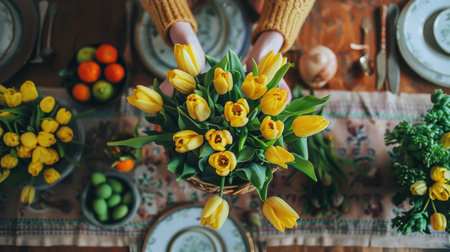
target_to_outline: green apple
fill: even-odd
[[[92,90],[93,95],[97,100],[101,101],[105,101],[109,100],[112,96],[114,92],[114,88],[111,83],[108,82],[103,80],[99,80],[93,85]]]
[[[94,61],[95,59],[96,49],[92,47],[84,47],[80,49],[77,54],[77,62],[80,63],[84,62],[85,61]]]

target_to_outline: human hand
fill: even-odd
[[[271,51],[273,51],[275,54],[279,52],[284,42],[284,38],[283,38],[282,34],[276,31],[266,31],[261,33],[258,38],[256,42],[250,52],[246,62],[247,70],[249,71],[253,71],[253,63],[252,58],[258,63],[263,59],[263,57]],[[279,84],[280,88],[287,91],[287,97],[289,103],[292,98],[292,94],[290,89],[284,79],[282,79]]]

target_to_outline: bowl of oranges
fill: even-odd
[[[67,89],[72,98],[76,101],[85,105],[94,106],[107,104],[113,100],[120,96],[127,84],[129,77],[127,66],[115,47],[109,44],[102,44],[81,47],[70,61],[67,67],[61,70],[59,74],[63,79],[63,84]]]

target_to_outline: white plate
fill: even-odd
[[[249,45],[249,39],[251,31],[244,18],[242,10],[237,1],[217,0],[213,0],[198,13],[195,16],[198,26],[197,36],[201,44],[206,55],[212,56],[220,59],[227,53],[229,49],[233,50],[238,56],[243,57],[246,55]],[[148,14],[145,11],[141,19],[137,23],[135,29],[135,42],[138,53],[142,61],[147,68],[159,78],[164,79],[167,71],[177,67],[173,53],[173,49],[166,45],[157,31]]]
[[[249,234],[242,229],[230,216],[221,228],[217,230],[212,229],[208,227],[201,227],[200,222],[203,206],[193,206],[192,205],[174,209],[160,217],[148,232],[143,247],[143,252],[179,252],[184,251],[219,252],[241,252],[254,251],[254,246]]]
[[[450,8],[443,11],[437,16],[433,26],[433,33],[437,43],[445,52],[450,54]]]
[[[450,0],[415,0],[407,3],[401,12],[397,26],[397,34],[399,49],[405,60],[414,71],[425,79],[436,84],[446,87],[450,87],[450,56],[444,53],[438,46],[434,40],[432,32],[433,21],[438,13],[443,10],[450,7]]]

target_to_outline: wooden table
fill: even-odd
[[[331,80],[325,88],[344,90],[367,91],[375,91],[376,74],[369,77],[362,75],[357,66],[357,62],[360,52],[351,50],[349,46],[351,42],[362,43],[361,19],[365,16],[370,16],[375,28],[370,34],[371,58],[374,59],[377,52],[380,31],[379,18],[379,7],[384,3],[396,2],[401,6],[405,6],[406,0],[369,0],[365,1],[357,0],[318,0],[299,35],[295,51],[291,51],[287,54],[291,62],[297,63],[301,51],[320,44],[330,47],[337,55],[339,68],[335,78]],[[49,0],[57,3],[59,8],[53,29],[52,44],[56,53],[39,65],[27,64],[11,79],[4,85],[9,86],[18,86],[26,80],[33,80],[37,85],[55,87],[60,85],[59,69],[64,68],[76,51],[86,45],[100,43],[109,43],[116,46],[121,52],[125,47],[125,9],[123,0],[79,0],[75,1]],[[401,66],[401,77],[400,92],[423,92],[430,93],[439,86],[429,83],[420,77],[409,68],[403,59],[398,59]],[[130,85],[142,84],[147,85],[151,84],[154,76],[146,70],[132,46],[132,62],[137,71],[131,78]],[[290,85],[303,85],[296,69],[295,69],[286,77]],[[296,246],[282,248],[269,248],[268,251],[301,251],[312,250]],[[4,246],[0,250],[7,249],[13,251],[44,251],[38,248],[26,250]],[[355,251],[360,249],[340,247],[333,249],[339,251]],[[114,249],[104,249],[100,251],[125,251],[124,247]],[[444,88],[444,92],[449,92],[450,88]],[[324,251],[323,247],[313,250]],[[257,1],[249,1],[258,6]],[[62,247],[62,250],[67,251],[67,247]],[[249,19],[256,19],[254,15]],[[69,251],[76,251],[75,247]]]

